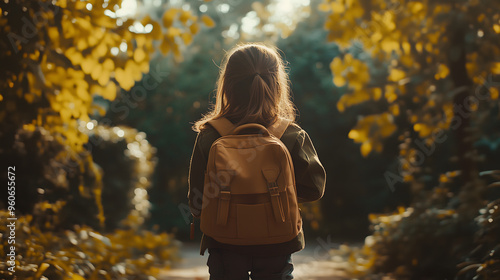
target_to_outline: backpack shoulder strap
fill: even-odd
[[[287,129],[291,122],[290,120],[282,118],[279,118],[278,120],[269,127],[268,128],[269,132],[273,135],[279,139],[281,138],[285,131]]]
[[[234,130],[235,126],[234,124],[230,122],[227,118],[220,118],[216,119],[213,119],[207,122],[214,127],[221,136],[224,136],[229,134]]]

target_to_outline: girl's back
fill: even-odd
[[[251,123],[261,125],[272,131],[280,123],[291,123],[287,127],[283,127],[279,134],[283,134],[280,139],[291,159],[296,186],[291,191],[295,197],[290,198],[302,202],[313,201],[322,197],[324,191],[326,175],[310,139],[306,132],[295,123],[295,110],[290,97],[288,76],[285,71],[283,63],[276,49],[259,44],[248,44],[237,47],[229,52],[222,66],[217,86],[216,104],[212,110],[200,120],[195,123],[194,128],[198,133],[191,160],[189,179],[189,202],[192,214],[196,217],[204,216],[205,220],[213,219],[214,223],[227,220],[227,215],[236,215],[237,208],[231,206],[231,196],[230,188],[222,190],[220,183],[216,192],[209,192],[214,180],[206,180],[207,164],[212,144],[224,134],[230,134],[235,127]],[[234,245],[243,243],[233,242],[229,239],[218,238],[214,232],[205,228],[200,251],[202,255],[207,248],[210,254],[208,263],[211,279],[248,279],[250,271],[252,278],[271,277],[265,279],[291,279],[292,266],[290,254],[304,248],[304,239],[300,221],[297,230],[286,238],[248,243],[254,245]],[[269,215],[268,220],[283,217],[284,206],[289,200],[273,197],[274,175],[278,178],[280,171],[274,172],[274,168],[268,168],[261,162],[252,167],[264,170],[262,174],[268,182],[270,199],[268,205],[268,212],[260,211],[262,215]],[[235,174],[232,168],[230,174],[212,174],[214,178],[227,178]],[[207,206],[212,198],[216,195],[217,207],[213,208]],[[218,127],[218,123],[226,123],[226,129]],[[239,207],[241,214],[247,207]],[[274,227],[270,227],[266,232],[273,231]],[[246,227],[242,224],[240,232]],[[250,220],[252,211],[248,212]],[[239,184],[244,184],[240,178]],[[228,200],[222,199],[221,194]]]

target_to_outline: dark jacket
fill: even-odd
[[[320,162],[311,140],[308,134],[296,124],[292,124],[285,131],[281,139],[290,152],[294,166],[298,199],[299,203],[314,201],[320,199],[323,195],[325,187],[326,175],[324,168]],[[189,174],[189,187],[188,196],[190,209],[194,217],[200,217],[204,184],[204,174],[206,169],[209,151],[213,142],[221,136],[211,125],[207,125],[197,136],[191,159]],[[200,246],[200,253],[202,256],[207,248],[223,248],[257,256],[265,256],[289,254],[304,249],[305,243],[302,230],[298,236],[287,242],[277,244],[263,245],[249,245],[245,246],[237,245],[223,244],[203,234]]]

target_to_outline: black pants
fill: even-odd
[[[210,248],[207,264],[209,268],[210,280],[248,280],[250,276],[252,280],[284,280],[293,279],[292,273],[293,269],[293,265],[291,261],[291,254],[285,255],[269,257],[256,257],[248,255],[240,254],[226,250],[217,248]]]

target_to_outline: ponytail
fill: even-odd
[[[249,97],[247,111],[244,117],[240,122],[245,123],[253,122],[260,123],[267,126],[273,123],[277,118],[277,110],[276,106],[271,106],[276,103],[276,94],[274,93],[274,89],[271,88],[265,80],[266,79],[263,75],[257,72],[252,76],[252,81],[249,92]]]

